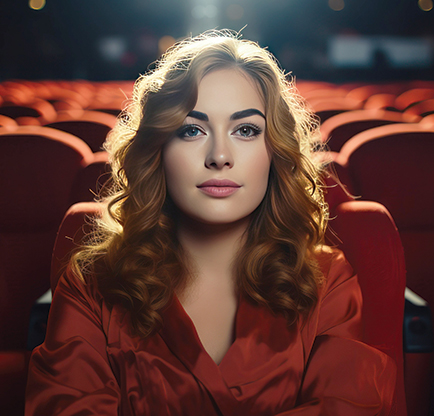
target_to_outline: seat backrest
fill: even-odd
[[[426,116],[434,113],[434,98],[430,99],[426,99],[428,100],[421,101],[407,108],[404,112],[406,114],[413,114],[418,115],[424,117]]]
[[[330,150],[338,152],[346,141],[356,134],[368,129],[388,124],[409,122],[414,123],[420,121],[420,116],[416,115],[406,114],[378,109],[379,110],[357,110],[345,112],[334,116],[326,120],[321,126],[321,131],[322,141],[328,144]]]
[[[78,112],[72,111],[59,114],[55,122],[47,124],[46,126],[70,133],[80,138],[89,145],[93,152],[97,152],[102,150],[102,145],[105,140],[107,135],[116,124],[117,119],[114,115],[96,111],[80,111]]]
[[[379,93],[373,95],[366,100],[364,104],[364,109],[393,109],[397,111],[394,106],[395,105],[396,95],[389,93]]]
[[[407,286],[427,301],[434,313],[434,263],[431,258],[434,238],[434,171],[433,167],[434,153],[434,125],[419,123],[417,124],[397,124],[375,128],[356,135],[345,144],[338,156],[338,162],[345,166],[352,184],[353,191],[364,199],[378,201],[387,207],[396,222],[404,248],[407,271]]]
[[[0,108],[0,114],[5,115],[11,118],[16,119],[20,117],[33,117],[37,119],[41,124],[45,124],[53,121],[56,117],[56,112],[54,108],[48,101],[41,99],[33,99],[28,101],[20,103],[4,103]]]
[[[313,98],[307,101],[309,104],[320,119],[321,123],[323,123],[329,118],[338,114],[348,111],[354,110],[361,109],[363,105],[363,102],[359,100],[343,96],[339,96],[335,97],[321,98],[317,99]]]
[[[57,230],[62,219],[70,204],[72,186],[79,171],[90,162],[93,154],[87,145],[77,138],[66,133],[47,128],[31,126],[21,126],[12,131],[0,128],[0,184],[3,194],[0,200],[0,349],[25,348],[30,309],[35,300],[48,290],[49,284],[50,258]]]
[[[110,167],[108,163],[108,154],[104,151],[94,153],[94,157],[90,163],[85,166],[78,174],[72,190],[71,200],[73,203],[94,201],[97,196],[103,188],[104,184],[111,178],[110,171]]]
[[[344,144],[337,158],[337,162],[346,167],[351,181],[353,190],[364,199],[378,201],[387,207],[400,230],[427,226],[434,227],[434,193],[432,185],[434,181],[434,170],[431,165],[434,155],[434,128],[428,123],[403,124],[399,123],[375,128],[357,134]]]
[[[384,206],[376,202],[354,200],[336,181],[332,172],[326,179],[326,200],[329,204],[330,218],[327,236],[329,244],[338,246],[345,254],[348,260],[357,273],[363,297],[363,305],[362,314],[364,334],[364,342],[382,351],[394,359],[397,365],[397,378],[396,391],[394,403],[396,415],[401,416],[406,416],[406,408],[404,386],[402,328],[404,312],[404,294],[406,283],[406,277],[404,255],[400,238],[394,222],[390,214]]]
[[[0,114],[0,127],[5,127],[14,128],[18,126],[17,122],[14,119],[7,116],[3,115]]]
[[[331,212],[332,218],[330,226],[340,240],[338,244],[357,273],[363,297],[363,308],[362,313],[364,328],[364,341],[382,351],[394,359],[397,365],[397,380],[395,398],[395,415],[406,416],[406,410],[404,384],[402,334],[402,327],[404,312],[404,293],[406,282],[404,255],[399,235],[390,214],[384,206],[378,203],[370,201],[358,201],[354,200],[340,203]]]
[[[395,101],[395,106],[398,110],[403,111],[411,105],[419,102],[425,100],[434,98],[434,88],[413,88],[415,89],[410,89],[404,92],[397,97]]]
[[[100,215],[102,209],[100,204],[96,202],[80,202],[71,206],[65,214],[58,231],[56,238],[52,255],[51,264],[50,283],[53,294],[58,282],[67,265],[73,251],[77,247],[83,242],[83,238],[90,232],[92,226],[90,220],[94,217]]]

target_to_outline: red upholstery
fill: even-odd
[[[388,109],[386,110],[394,109],[396,95],[389,93],[378,93],[368,98],[364,104],[364,109]]]
[[[336,97],[345,97],[348,93],[347,89],[340,88],[334,85],[333,85],[326,88],[322,88],[314,89],[304,93],[304,97],[308,102],[313,101],[319,101],[332,99]]]
[[[101,205],[95,202],[83,202],[72,205],[67,211],[59,228],[54,247],[52,256],[50,282],[53,293],[57,284],[68,262],[73,249],[82,242],[83,238],[91,229],[89,219],[99,215],[101,211]]]
[[[434,264],[432,260],[432,252],[434,237],[434,194],[433,190],[434,176],[433,162],[434,156],[434,129],[432,125],[420,123],[416,124],[397,124],[380,127],[363,132],[350,139],[342,148],[337,160],[346,167],[355,193],[364,199],[377,200],[386,206],[393,216],[398,227],[405,255],[407,271],[407,286],[427,301],[431,307],[431,312],[434,313]],[[417,384],[420,390],[427,386],[418,385],[423,382],[417,374],[410,384]],[[425,367],[430,365],[430,356],[424,355]],[[420,407],[423,403],[419,399]]]
[[[398,367],[398,374],[396,390],[396,407],[398,415],[406,415],[404,384],[402,340],[402,327],[404,307],[405,269],[403,250],[393,221],[385,207],[377,203],[368,201],[348,201],[338,205],[332,214],[335,219],[331,221],[330,225],[342,242],[339,246],[344,252],[358,274],[364,301],[363,309],[364,331],[364,341],[369,344],[383,351],[394,359]]]
[[[430,115],[426,115],[419,123],[428,127],[433,128],[434,126],[434,114],[428,114]]]
[[[79,112],[66,112],[59,114],[55,122],[47,124],[46,126],[58,129],[72,134],[80,138],[89,145],[93,152],[97,152],[102,150],[102,145],[107,135],[116,123],[117,119],[114,115],[95,111],[81,111]]]
[[[42,99],[35,99],[24,103],[9,103],[5,102],[0,108],[0,114],[5,115],[14,119],[21,117],[34,117],[38,119],[42,125],[53,121],[56,117],[56,112],[52,105],[49,102]]]
[[[331,83],[320,81],[319,81],[297,80],[297,81],[296,85],[299,92],[304,96],[312,90],[327,89],[333,88],[335,85]]]
[[[337,161],[342,165],[347,167],[354,190],[358,194],[364,199],[376,200],[384,204],[390,211],[400,231],[419,228],[424,230],[434,226],[434,199],[432,193],[432,185],[434,181],[434,169],[432,169],[432,162],[434,155],[434,129],[429,125],[419,124],[396,124],[378,127],[358,134],[344,144],[340,152]]]
[[[434,98],[434,88],[414,88],[416,89],[411,89],[404,92],[397,97],[395,101],[395,108],[402,111],[409,107],[411,105],[425,100]]]
[[[348,97],[364,101],[368,100],[372,96],[379,94],[390,94],[394,96],[401,93],[405,90],[405,86],[401,84],[397,83],[398,84],[377,84],[373,85],[373,84],[361,86],[352,90],[348,93]]]
[[[30,351],[0,351],[0,392],[1,414],[9,416],[24,416],[24,394],[26,386],[28,365],[30,357]]]
[[[64,214],[70,205],[71,189],[78,171],[91,161],[93,154],[86,144],[74,136],[55,130],[41,127],[25,126],[10,132],[0,128],[0,183],[3,196],[0,201],[0,349],[14,349],[25,348],[30,309],[35,300],[49,288],[50,258],[57,230]]]
[[[411,106],[406,109],[405,112],[407,114],[415,114],[424,117],[430,114],[434,114],[434,98],[426,100],[425,100]]]
[[[339,151],[344,143],[350,138],[356,134],[368,129],[388,124],[408,122],[414,123],[419,121],[420,117],[417,115],[406,114],[378,109],[376,110],[356,110],[342,113],[334,116],[326,120],[321,126],[321,131],[322,141],[327,143],[329,148],[333,151]]]
[[[13,119],[7,116],[5,116],[0,114],[0,127],[10,127],[14,128],[18,126],[17,122]]]
[[[43,81],[39,83],[39,96],[49,101],[54,104],[60,101],[68,101],[76,103],[80,108],[84,108],[88,105],[90,101],[90,97],[87,97],[73,89],[72,84],[68,87],[60,85],[62,83],[51,81]],[[44,87],[42,90],[41,86]]]
[[[87,108],[87,110],[91,110],[106,113],[113,115],[118,116],[123,108],[126,100],[126,96],[116,97],[112,97],[108,96],[105,100],[102,96],[97,99],[92,101]]]
[[[110,174],[108,162],[108,154],[104,151],[94,153],[94,157],[92,161],[83,168],[78,174],[72,190],[72,195],[71,199],[73,203],[79,202],[94,201],[96,196],[99,192],[106,181],[110,178]]]
[[[336,97],[321,98],[317,99],[313,98],[307,101],[309,104],[320,119],[322,123],[329,118],[337,114],[347,111],[359,109],[363,107],[363,102],[359,100],[354,99],[343,96],[338,96]]]

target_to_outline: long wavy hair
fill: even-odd
[[[246,233],[245,243],[239,251],[234,268],[239,291],[249,300],[284,315],[290,325],[308,315],[317,302],[321,277],[314,254],[323,242],[327,216],[320,179],[320,167],[313,162],[311,157],[317,138],[318,125],[297,94],[292,80],[287,77],[271,54],[253,42],[241,39],[237,34],[229,31],[213,31],[181,42],[170,49],[157,63],[155,68],[136,81],[132,99],[105,143],[105,148],[109,152],[112,175],[108,196],[100,199],[103,209],[102,217],[95,220],[94,230],[87,242],[71,259],[70,271],[89,284],[95,284],[108,305],[120,304],[129,312],[134,332],[143,337],[150,336],[161,324],[160,310],[169,302],[175,290],[183,289],[189,277],[187,256],[176,237],[176,209],[167,193],[161,151],[195,105],[200,81],[206,74],[219,69],[236,68],[254,80],[265,103],[266,127],[266,141],[272,157],[268,187],[264,199],[254,212]]]

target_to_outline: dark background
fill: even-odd
[[[333,11],[328,0],[78,0],[47,0],[42,10],[31,10],[28,0],[0,0],[0,82],[7,79],[87,79],[91,80],[134,79],[148,68],[164,49],[159,44],[160,39],[178,40],[206,29],[219,28],[241,29],[245,38],[257,41],[276,55],[284,68],[301,79],[311,79],[338,82],[413,79],[434,79],[434,10],[422,11],[417,0],[344,0],[344,8],[340,11]],[[336,34],[357,37],[388,36],[412,39],[422,39],[431,43],[431,59],[428,65],[410,65],[404,68],[392,68],[385,55],[378,55],[368,68],[338,67],[330,61],[329,51],[330,41]],[[192,15],[207,7],[212,13],[197,19]],[[103,55],[101,44],[115,49],[110,57]]]

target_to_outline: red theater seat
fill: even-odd
[[[409,122],[414,123],[420,121],[420,115],[405,114],[383,110],[355,110],[338,114],[326,120],[321,126],[321,131],[322,141],[327,143],[330,150],[338,152],[346,141],[356,134],[368,129],[388,124]]]
[[[395,101],[395,106],[398,110],[403,111],[412,105],[428,99],[434,99],[434,88],[414,88],[416,89],[411,89],[404,92],[397,97]]]
[[[70,133],[80,138],[89,145],[93,152],[97,152],[102,150],[102,146],[108,133],[115,126],[117,119],[114,115],[104,113],[95,111],[70,111],[59,113],[59,114],[55,122],[46,124],[46,126]]]
[[[83,239],[91,230],[91,218],[100,215],[101,211],[101,204],[94,202],[83,202],[72,205],[66,213],[59,228],[56,239],[52,255],[50,281],[52,293],[54,291],[57,283],[63,272],[70,258],[73,249],[82,243]]]
[[[0,108],[0,114],[7,116],[11,118],[16,119],[20,117],[33,117],[37,119],[42,124],[51,123],[56,117],[56,112],[52,105],[49,102],[42,99],[36,99],[23,103],[4,102]]]
[[[434,187],[434,170],[432,166],[434,155],[434,127],[428,124],[420,123],[416,124],[397,124],[379,127],[360,133],[348,141],[342,148],[337,161],[345,167],[352,183],[353,192],[365,199],[378,201],[385,205],[391,213],[398,227],[405,254],[407,273],[407,286],[428,302],[434,313],[434,264],[432,260],[432,252],[434,237]],[[430,356],[424,355],[425,367],[430,365]],[[415,377],[410,384],[423,382],[421,377]],[[423,390],[424,386],[420,386],[412,391]],[[429,406],[419,401],[420,407]]]
[[[398,95],[405,90],[405,86],[401,83],[395,83],[393,84],[370,84],[361,86],[353,89],[349,92],[347,96],[358,100],[364,101],[368,100],[371,96],[379,94],[390,94],[394,96]]]
[[[29,126],[21,126],[12,132],[0,128],[0,183],[3,196],[0,201],[0,350],[25,348],[30,310],[35,300],[48,290],[51,253],[58,227],[71,202],[71,191],[78,172],[92,160],[93,154],[87,145],[79,139],[69,134],[48,128]]]
[[[83,202],[89,202],[94,201],[97,195],[110,177],[110,175],[107,152],[103,151],[94,153],[94,156],[91,162],[85,166],[78,174],[72,190],[72,196],[71,198],[74,203]]]
[[[23,351],[0,351],[0,378],[1,382],[0,395],[1,410],[2,414],[9,416],[24,416],[24,394],[26,386],[28,366],[30,357],[30,351]]]
[[[330,209],[333,220],[329,221],[331,229],[336,233],[339,240],[339,246],[345,253],[349,261],[357,272],[363,296],[363,307],[364,341],[387,354],[395,360],[398,371],[395,397],[394,414],[403,416],[407,415],[404,387],[403,354],[402,343],[402,325],[404,313],[405,269],[404,257],[401,243],[394,223],[387,209],[379,203],[368,201],[345,201]],[[337,241],[332,237],[332,241]]]
[[[397,111],[395,107],[394,108],[395,103],[396,95],[388,93],[379,93],[373,95],[366,100],[363,107],[365,109],[381,109]]]
[[[434,113],[434,98],[426,100],[417,103],[407,108],[404,112],[406,114],[411,114],[418,115],[422,117],[429,115]]]
[[[0,115],[0,127],[14,128],[18,127],[18,123],[12,118],[2,115]]]
[[[318,98],[319,99],[313,98],[307,101],[313,110],[318,116],[322,123],[329,118],[337,114],[342,113],[346,111],[355,110],[362,108],[364,102],[343,96],[336,96],[338,97]]]

